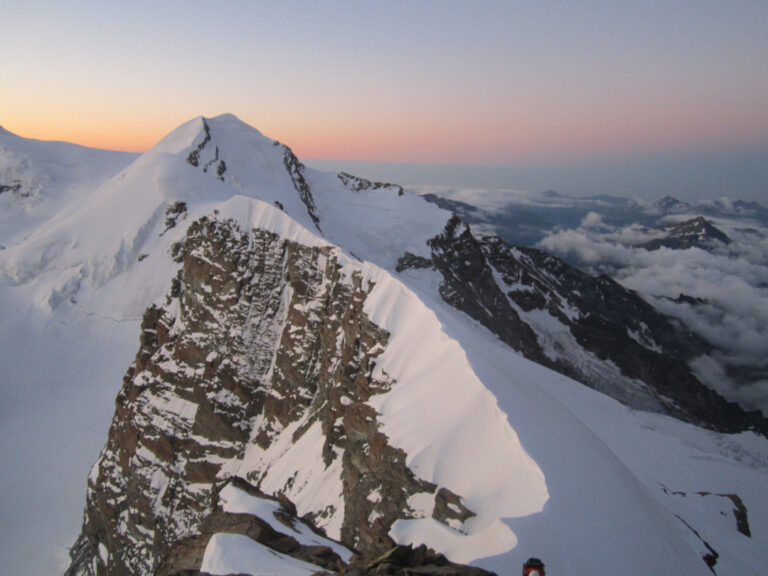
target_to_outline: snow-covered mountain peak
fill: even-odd
[[[262,146],[273,146],[275,141],[266,137],[258,130],[242,121],[233,114],[224,114],[211,118],[199,116],[185,122],[173,130],[164,137],[147,152],[152,154],[167,153],[187,157],[191,152],[201,146],[204,140],[211,140],[215,135],[214,146],[220,143],[226,143],[230,145],[244,145],[249,148],[258,148]]]
[[[197,117],[179,126],[148,151],[137,161],[137,165],[178,164],[175,170],[192,169],[206,174],[208,182],[217,180],[230,186],[228,196],[240,194],[266,201],[286,211],[290,216],[303,224],[319,228],[319,220],[311,190],[305,179],[305,168],[289,148],[267,137],[232,114],[224,114],[213,118]],[[221,189],[211,185],[210,190],[216,200],[221,193]]]
[[[113,168],[100,184],[78,187],[78,198],[60,205],[58,210],[41,215],[39,224],[20,242],[2,243],[7,249],[0,256],[0,273],[14,284],[31,284],[38,304],[54,307],[68,301],[91,311],[107,312],[83,296],[100,289],[99,300],[107,301],[102,288],[120,276],[116,290],[121,293],[127,284],[134,287],[128,299],[122,298],[125,315],[139,314],[148,302],[164,293],[176,267],[172,260],[173,245],[180,240],[190,222],[221,208],[226,202],[240,196],[270,205],[273,220],[282,213],[297,225],[341,247],[348,255],[392,269],[403,252],[422,253],[427,251],[426,240],[443,228],[449,214],[397,186],[374,183],[347,175],[339,175],[307,169],[287,146],[280,144],[228,113],[214,118],[197,117],[178,127],[115,176]],[[59,181],[60,165],[69,163],[55,155],[50,168],[39,160],[46,157],[37,145],[29,162],[14,161],[14,166],[39,165],[36,177]],[[25,153],[24,145],[13,145],[12,153]],[[37,143],[48,149],[55,143]]]

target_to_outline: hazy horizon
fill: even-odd
[[[429,186],[510,190],[537,192],[553,190],[564,195],[578,197],[605,195],[636,198],[651,202],[668,195],[687,202],[714,200],[724,197],[768,204],[768,154],[747,153],[727,155],[702,153],[698,154],[657,155],[611,158],[596,158],[579,161],[557,161],[503,165],[481,165],[402,163],[330,159],[302,158],[303,162],[313,168],[337,172],[344,171],[376,181],[390,182],[406,186]]]

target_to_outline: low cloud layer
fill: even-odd
[[[605,225],[597,214],[586,216],[579,228],[552,233],[539,243],[539,247],[565,258],[592,273],[608,273],[627,288],[633,289],[664,313],[682,320],[691,330],[711,343],[718,350],[710,356],[697,360],[693,367],[700,379],[730,398],[749,408],[759,408],[768,416],[768,334],[768,230],[755,227],[745,228],[743,222],[719,220],[714,223],[734,240],[729,246],[723,245],[711,251],[698,248],[675,250],[664,248],[650,252],[638,245],[658,236],[659,232],[635,226],[612,228]],[[677,300],[681,294],[696,299],[696,303]]]

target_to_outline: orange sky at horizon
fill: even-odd
[[[501,164],[555,157],[577,158],[604,153],[646,153],[666,150],[677,151],[718,147],[747,149],[765,145],[768,126],[758,122],[746,111],[742,114],[719,115],[713,110],[696,111],[667,107],[655,109],[639,108],[636,118],[621,110],[602,110],[599,118],[590,110],[553,115],[546,121],[540,121],[541,116],[508,114],[502,118],[494,117],[494,110],[468,117],[449,116],[447,122],[435,117],[415,117],[409,120],[376,122],[375,114],[365,122],[355,121],[346,126],[330,115],[322,121],[310,122],[308,118],[240,118],[269,137],[288,145],[302,158],[384,162],[437,164]],[[68,142],[90,147],[131,152],[143,152],[150,148],[175,128],[193,116],[164,117],[159,114],[107,117],[102,114],[85,116],[60,112],[46,115],[34,114],[17,114],[10,118],[0,118],[0,126],[20,137]]]
[[[699,5],[656,0],[625,6],[588,2],[578,8],[492,1],[486,3],[430,2],[402,5],[355,3],[355,7],[339,5],[199,4],[196,10],[177,10],[172,3],[139,7],[107,4],[41,8],[32,1],[5,7],[0,45],[8,56],[0,62],[4,88],[0,97],[0,125],[22,137],[71,142],[92,147],[142,152],[191,117],[231,112],[266,135],[289,145],[300,158],[385,162],[489,165],[602,155],[745,149],[764,150],[768,144],[768,35],[768,5]]]

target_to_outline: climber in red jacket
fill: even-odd
[[[537,558],[532,557],[525,562],[523,566],[523,576],[546,576],[545,571],[545,566],[541,560]]]

